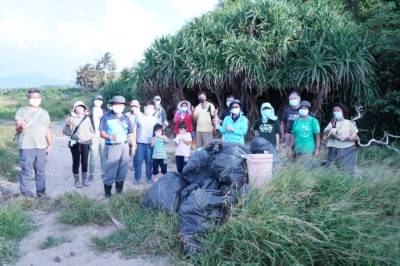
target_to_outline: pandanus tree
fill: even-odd
[[[250,119],[255,118],[260,101],[270,100],[275,96],[280,96],[294,89],[304,92],[314,101],[315,108],[319,108],[324,101],[333,97],[347,97],[355,101],[370,101],[375,97],[373,68],[374,60],[369,51],[370,43],[359,26],[353,22],[340,3],[334,0],[292,1],[268,0],[256,1],[230,1],[210,12],[189,22],[174,36],[165,36],[158,39],[146,50],[144,60],[137,65],[138,78],[137,85],[148,96],[159,94],[170,100],[165,104],[175,106],[176,102],[199,90],[205,90],[216,100],[216,104],[223,107],[226,94],[233,94],[244,102]],[[282,96],[279,101],[274,102],[278,105],[283,105]]]

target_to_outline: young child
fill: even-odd
[[[159,172],[158,170],[158,166],[160,166],[162,175],[167,173],[167,161],[166,144],[170,143],[169,142],[169,140],[164,134],[163,127],[161,124],[157,124],[154,126],[153,133],[153,137],[151,143],[151,147],[153,147],[153,153],[152,157],[153,161],[153,170],[154,182],[157,181],[157,176]]]
[[[176,149],[176,164],[178,173],[182,174],[183,169],[189,159],[192,140],[191,133],[187,132],[186,133],[187,125],[185,122],[180,122],[178,125],[179,133],[174,140],[175,141]]]

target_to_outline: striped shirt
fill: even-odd
[[[165,140],[157,139],[154,145],[153,151],[153,155],[152,158],[155,159],[167,159],[166,146]]]

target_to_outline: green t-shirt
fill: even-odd
[[[275,146],[276,144],[276,134],[280,134],[280,130],[279,121],[277,120],[273,121],[273,120],[268,119],[267,123],[262,123],[262,118],[258,118],[253,124],[252,129],[255,130],[259,131],[259,136],[266,139],[267,140],[272,144]]]
[[[320,134],[320,128],[318,120],[312,117],[308,117],[308,118],[304,120],[299,118],[294,122],[292,132],[295,136],[295,142],[294,146],[296,153],[310,153],[314,152],[316,147],[315,144],[315,134]]]

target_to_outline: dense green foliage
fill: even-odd
[[[256,1],[229,1],[212,11],[189,22],[175,36],[165,36],[158,39],[145,51],[144,60],[139,63],[136,69],[138,76],[137,87],[147,95],[168,95],[169,103],[168,110],[173,109],[178,101],[184,98],[194,99],[194,91],[205,90],[209,92],[210,98],[220,106],[224,107],[224,97],[231,92],[244,102],[250,119],[256,116],[260,101],[270,100],[276,107],[282,108],[286,103],[286,97],[281,96],[293,89],[301,90],[304,97],[314,101],[314,108],[319,109],[326,101],[336,97],[347,97],[353,101],[371,102],[375,97],[374,74],[373,68],[374,60],[371,54],[371,43],[360,27],[352,19],[352,15],[344,11],[344,7],[340,2],[323,0],[311,1],[292,1],[258,0]]]
[[[15,126],[0,126],[0,137],[1,135],[0,142],[0,175],[5,177],[11,181],[15,181],[18,180],[18,173],[19,173],[17,165],[18,165],[19,161],[17,150],[17,146],[16,142],[12,142],[15,134]]]

